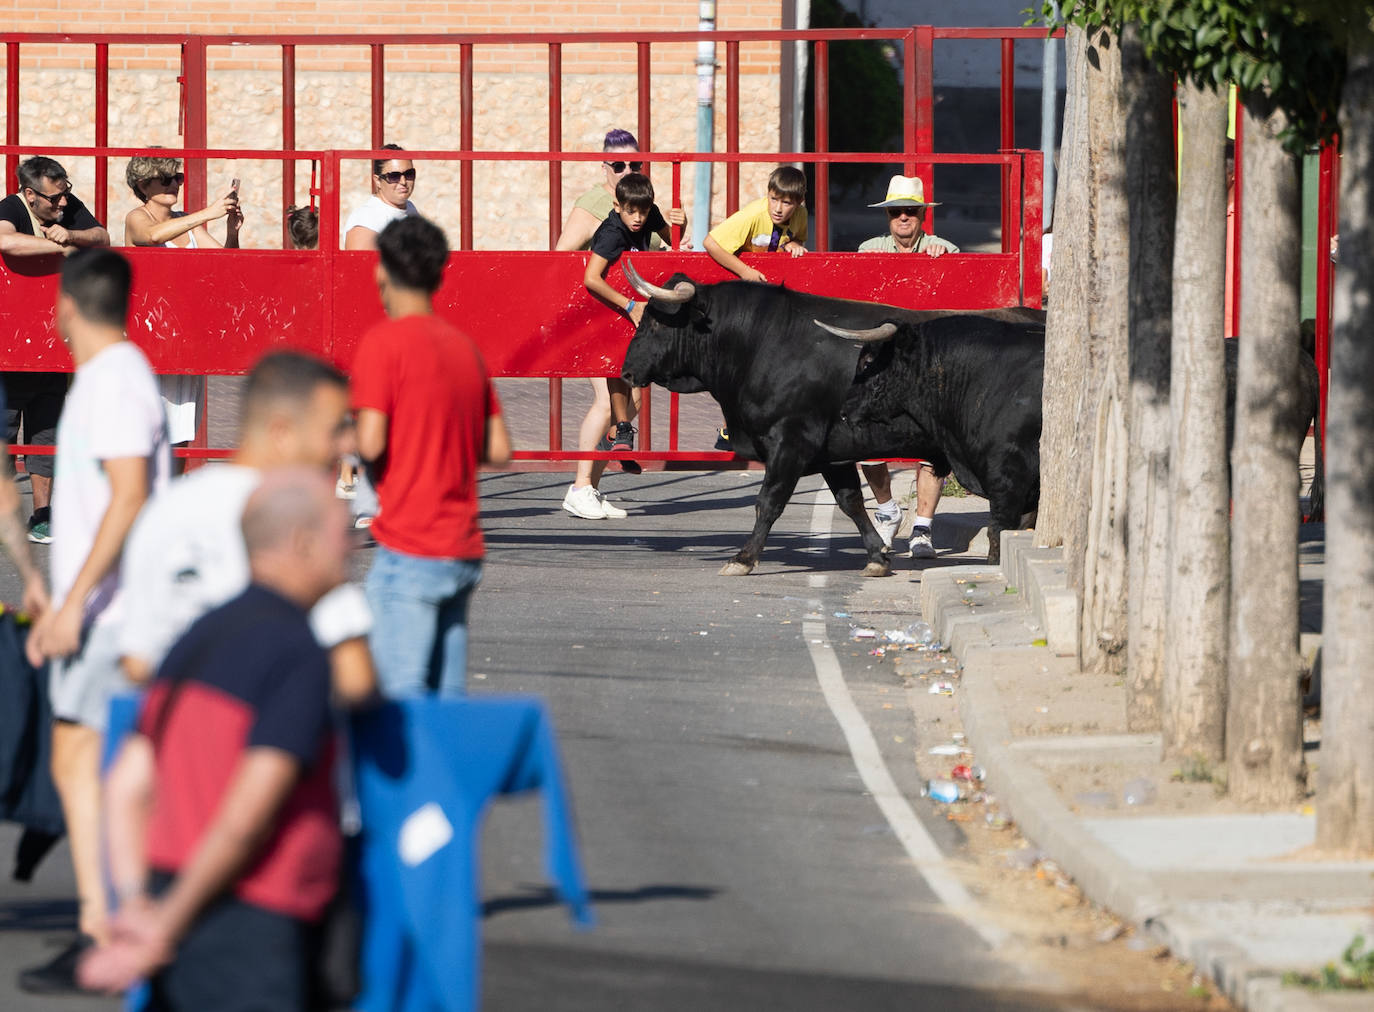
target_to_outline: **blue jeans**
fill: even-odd
[[[429,558],[403,554],[379,546],[364,587],[374,617],[369,642],[382,693],[390,697],[410,696],[429,691],[444,696],[462,696],[465,692],[467,649],[467,618],[469,597],[481,578],[481,560]]]

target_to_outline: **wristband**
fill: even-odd
[[[630,299],[627,303],[624,309],[624,313],[629,316],[636,304],[636,300]]]

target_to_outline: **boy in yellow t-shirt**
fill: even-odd
[[[704,242],[704,247],[714,260],[743,279],[760,282],[768,281],[763,273],[743,263],[736,254],[747,251],[762,252],[785,252],[794,257],[804,256],[808,217],[805,207],[806,183],[804,174],[794,166],[786,165],[775,168],[768,180],[768,196],[751,202],[711,230]]]

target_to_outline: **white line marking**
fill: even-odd
[[[1008,933],[986,922],[975,901],[959,879],[951,872],[943,855],[896,784],[886,764],[875,737],[849,691],[841,667],[827,639],[826,623],[809,618],[803,622],[803,633],[822,692],[846,740],[856,768],[868,793],[872,796],[920,874],[945,908],[969,925],[989,946],[996,948],[1006,941]],[[828,488],[823,488],[816,494],[811,521],[811,537],[829,539],[834,500]],[[820,600],[808,602],[812,613],[823,614]],[[810,586],[824,587],[824,577],[811,577]]]

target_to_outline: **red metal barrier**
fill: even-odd
[[[451,35],[105,35],[0,33],[7,50],[5,163],[11,178],[21,155],[95,156],[98,189],[92,209],[107,221],[108,156],[126,157],[142,150],[108,148],[108,51],[111,44],[180,46],[180,123],[186,148],[158,152],[186,157],[186,206],[207,203],[206,158],[277,159],[283,166],[283,206],[295,200],[295,160],[312,159],[312,198],[319,196],[321,253],[208,252],[196,258],[197,284],[189,286],[173,251],[133,250],[140,290],[133,331],[159,371],[216,374],[241,372],[267,347],[286,342],[318,351],[345,365],[359,331],[379,316],[365,255],[339,252],[338,195],[343,162],[373,158],[383,142],[386,48],[393,45],[458,46],[461,97],[459,151],[407,151],[410,158],[459,160],[461,221],[440,309],[475,335],[498,375],[550,377],[550,453],[572,458],[562,447],[560,377],[603,374],[622,354],[628,332],[609,338],[605,310],[580,289],[581,259],[575,254],[471,253],[474,161],[544,161],[549,171],[549,246],[555,242],[563,221],[561,170],[566,161],[600,160],[600,154],[562,151],[562,45],[576,43],[635,44],[638,133],[646,158],[672,163],[672,201],[680,207],[680,165],[698,161],[724,163],[726,212],[739,208],[740,162],[815,162],[818,185],[812,200],[818,249],[826,248],[829,216],[828,164],[841,161],[874,163],[899,160],[930,187],[933,163],[998,164],[1003,178],[1002,254],[953,255],[936,260],[821,254],[769,268],[770,274],[797,288],[920,308],[980,308],[1040,304],[1041,167],[1038,153],[1014,151],[1014,39],[1040,40],[1040,28],[956,29],[916,26],[904,29]],[[827,154],[829,43],[862,39],[899,45],[904,60],[902,152]],[[789,152],[740,153],[740,45],[809,42],[814,51],[816,154]],[[725,153],[652,152],[651,82],[654,45],[717,42],[725,46]],[[549,152],[479,152],[474,143],[473,65],[476,46],[545,46],[549,57]],[[1002,40],[1002,155],[933,155],[933,51],[936,40]],[[372,149],[324,152],[295,149],[296,47],[367,47],[370,57]],[[96,63],[94,147],[22,147],[19,117],[20,60],[24,44],[92,45]],[[208,150],[208,49],[225,46],[277,47],[281,55],[283,148],[279,151]],[[13,369],[67,368],[67,360],[50,328],[54,264],[11,262],[0,273],[0,325],[30,336],[4,350],[0,366]],[[726,276],[700,255],[672,254],[649,259],[640,269],[653,278],[683,268],[704,281]],[[531,277],[557,309],[544,314],[528,295]],[[676,430],[676,398],[670,403],[670,429]]]

